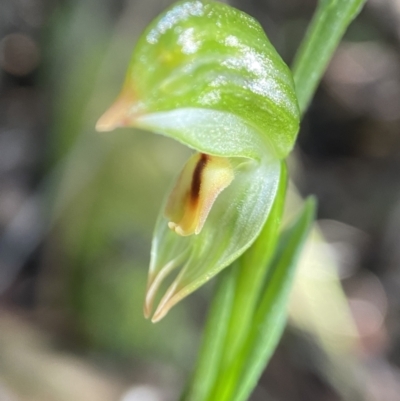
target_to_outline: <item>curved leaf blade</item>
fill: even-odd
[[[269,360],[281,336],[286,323],[288,299],[298,259],[302,248],[313,222],[315,205],[314,200],[309,198],[305,203],[303,210],[295,223],[282,234],[276,256],[265,282],[265,290],[258,306],[251,331],[247,341],[247,348],[248,356],[241,377],[238,381],[238,386],[232,401],[245,401],[255,387],[262,372]]]

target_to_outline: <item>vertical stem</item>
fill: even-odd
[[[245,366],[248,355],[247,349],[252,341],[251,333],[257,332],[257,325],[253,322],[255,310],[259,303],[261,288],[269,260],[275,250],[281,210],[284,201],[283,180],[286,186],[286,171],[282,172],[279,201],[274,205],[264,229],[252,247],[237,261],[238,275],[230,284],[226,310],[222,305],[223,301],[222,288],[218,293],[218,302],[215,311],[211,312],[198,368],[191,394],[184,400],[213,401],[229,401],[235,398],[236,381],[241,378],[241,373],[254,368],[254,360],[249,366]],[[366,0],[320,0],[314,16],[295,58],[293,69],[293,74],[301,115],[305,112],[330,60],[348,25],[358,14]],[[218,327],[218,316],[223,316],[220,327]],[[244,380],[254,380],[253,376]],[[218,356],[213,358],[213,351]],[[269,354],[268,358],[272,352],[272,347]]]
[[[244,360],[243,349],[253,322],[254,313],[258,303],[270,260],[274,253],[278,238],[278,234],[285,198],[287,182],[286,164],[282,162],[279,188],[272,209],[264,226],[259,236],[252,246],[238,259],[239,269],[233,304],[228,328],[225,339],[217,383],[208,401],[225,401],[230,399],[234,393],[238,378],[242,372]]]
[[[203,401],[208,398],[218,376],[218,372],[222,352],[231,313],[238,270],[235,262],[228,270],[221,273],[207,319],[206,326],[197,364],[189,390],[183,399],[187,401]]]
[[[304,114],[312,98],[330,60],[349,24],[357,16],[366,0],[320,0],[316,11],[305,36],[296,55],[292,69],[301,114]]]

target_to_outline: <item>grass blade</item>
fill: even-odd
[[[265,279],[268,267],[273,256],[278,242],[280,223],[285,201],[287,182],[287,172],[285,163],[282,164],[279,188],[272,209],[264,226],[259,236],[252,246],[241,257],[238,261],[238,275],[231,315],[224,343],[224,349],[221,360],[218,380],[208,400],[228,401],[231,397],[237,385],[237,380],[242,370],[244,361],[242,352],[247,340]]]
[[[208,396],[217,378],[219,368],[232,308],[237,277],[238,269],[235,262],[230,268],[220,274],[219,281],[214,298],[212,303],[207,321],[202,344],[199,354],[199,357],[189,391],[183,399],[186,401],[204,401]]]
[[[331,58],[348,26],[351,22],[358,14],[366,0],[320,0],[316,11],[307,32],[297,53],[292,70],[301,114],[304,113],[320,81]]]
[[[308,199],[305,204],[303,210],[295,223],[282,234],[277,252],[265,283],[265,290],[262,296],[254,318],[254,322],[249,336],[244,354],[248,355],[235,393],[231,401],[245,401],[255,387],[262,372],[269,360],[281,336],[285,325],[287,313],[287,304],[297,262],[303,245],[313,222],[315,203],[313,199]]]

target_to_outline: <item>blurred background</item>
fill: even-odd
[[[143,319],[142,310],[152,231],[160,204],[169,184],[189,155],[189,150],[168,139],[129,129],[104,134],[94,133],[95,122],[119,92],[133,47],[141,31],[159,13],[172,3],[168,0],[0,0],[0,401],[175,401],[192,369],[212,289],[212,282],[174,308],[167,318],[155,325]],[[338,49],[302,125],[297,146],[289,162],[292,180],[302,195],[315,194],[319,201],[319,230],[315,231],[303,256],[293,294],[287,331],[251,400],[292,401],[400,401],[400,113],[400,0],[371,0],[350,28]],[[257,18],[284,59],[290,64],[316,4],[316,0],[232,0],[231,4]],[[288,205],[288,215],[297,205],[294,190]]]

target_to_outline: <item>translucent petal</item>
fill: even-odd
[[[188,240],[183,267],[161,300],[153,316],[153,321],[158,321],[169,311],[171,307],[202,285],[231,263],[249,247],[258,235],[268,215],[276,193],[279,180],[280,164],[278,160],[271,160],[260,164],[251,161],[243,162],[235,171],[235,178],[217,199],[199,235],[188,237],[181,237],[166,229],[168,221],[163,215],[159,218],[155,231],[152,256],[152,266],[160,266],[159,259],[163,259],[164,266],[169,262],[165,260],[166,248],[180,244],[182,240]],[[156,268],[151,273],[155,278],[161,270]]]
[[[124,93],[114,103],[103,115],[99,120],[96,126],[97,130],[109,131],[121,126],[123,120],[125,125],[143,129],[170,137],[199,152],[224,157],[245,157],[260,160],[266,152],[272,153],[272,144],[253,127],[240,118],[233,114],[217,110],[197,108],[182,108],[163,112],[144,114],[140,114],[134,102],[128,106],[126,102],[128,98]]]

